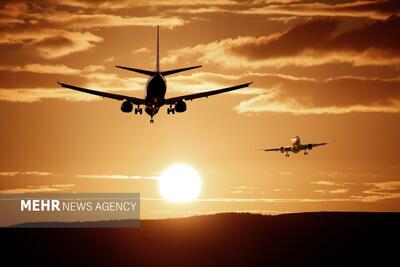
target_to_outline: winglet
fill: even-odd
[[[58,81],[56,82],[61,86],[62,86],[62,82]]]

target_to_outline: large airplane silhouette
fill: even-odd
[[[147,75],[149,76],[146,86],[144,98],[140,98],[129,96],[98,91],[89,89],[66,84],[58,81],[58,84],[65,88],[66,88],[107,98],[124,101],[121,106],[121,111],[127,113],[132,112],[134,104],[136,107],[134,111],[137,114],[142,114],[141,104],[145,107],[145,111],[151,118],[149,123],[154,123],[153,117],[157,114],[160,108],[164,105],[168,105],[167,114],[181,113],[186,111],[187,107],[185,101],[206,97],[239,89],[247,87],[253,83],[251,82],[230,87],[209,91],[174,97],[169,98],[165,98],[167,87],[165,76],[193,69],[201,67],[201,65],[184,68],[162,71],[160,71],[159,40],[159,26],[157,26],[157,38],[156,61],[156,67],[155,71],[146,70],[120,66],[115,66],[119,68]]]

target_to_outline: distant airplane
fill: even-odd
[[[156,63],[156,67],[155,71],[146,70],[120,66],[115,67],[147,75],[149,76],[146,86],[144,98],[140,98],[104,92],[84,88],[66,84],[59,81],[58,82],[62,87],[99,96],[123,101],[121,107],[121,111],[127,113],[132,112],[134,104],[136,105],[135,114],[142,114],[141,104],[145,106],[145,111],[151,118],[149,123],[155,123],[153,118],[158,112],[160,107],[164,105],[168,105],[167,114],[181,113],[186,111],[187,107],[185,101],[206,97],[235,90],[247,87],[253,83],[251,82],[216,90],[168,98],[165,98],[167,87],[165,76],[193,69],[201,67],[200,65],[191,67],[170,70],[160,71],[159,42],[159,26],[157,26],[157,40]]]
[[[289,157],[289,152],[296,153],[301,152],[299,151],[304,150],[304,155],[306,155],[308,154],[307,150],[311,150],[314,146],[315,147],[328,144],[326,142],[314,144],[301,144],[299,136],[292,136],[291,141],[292,145],[290,146],[276,148],[272,148],[262,149],[262,151],[268,151],[266,152],[273,151],[280,151],[281,153],[285,153],[286,151],[285,157]]]

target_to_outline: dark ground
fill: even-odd
[[[305,213],[270,216],[247,214],[220,214],[177,219],[157,220],[142,220],[139,229],[95,229],[91,228],[45,229],[0,229],[1,255],[2,263],[9,260],[16,265],[21,266],[27,263],[31,266],[156,266],[352,266],[400,266],[400,213],[355,213],[324,212],[320,213]]]

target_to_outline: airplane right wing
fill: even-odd
[[[277,151],[284,152],[291,151],[292,147],[288,146],[286,147],[272,148],[262,149],[262,151],[270,152],[271,151]]]
[[[180,101],[185,100],[191,100],[199,98],[206,97],[218,94],[236,90],[250,86],[252,82],[248,83],[242,84],[239,85],[226,88],[218,89],[216,90],[203,92],[186,95],[175,97],[165,99],[165,103],[168,105],[173,104],[175,104]]]

